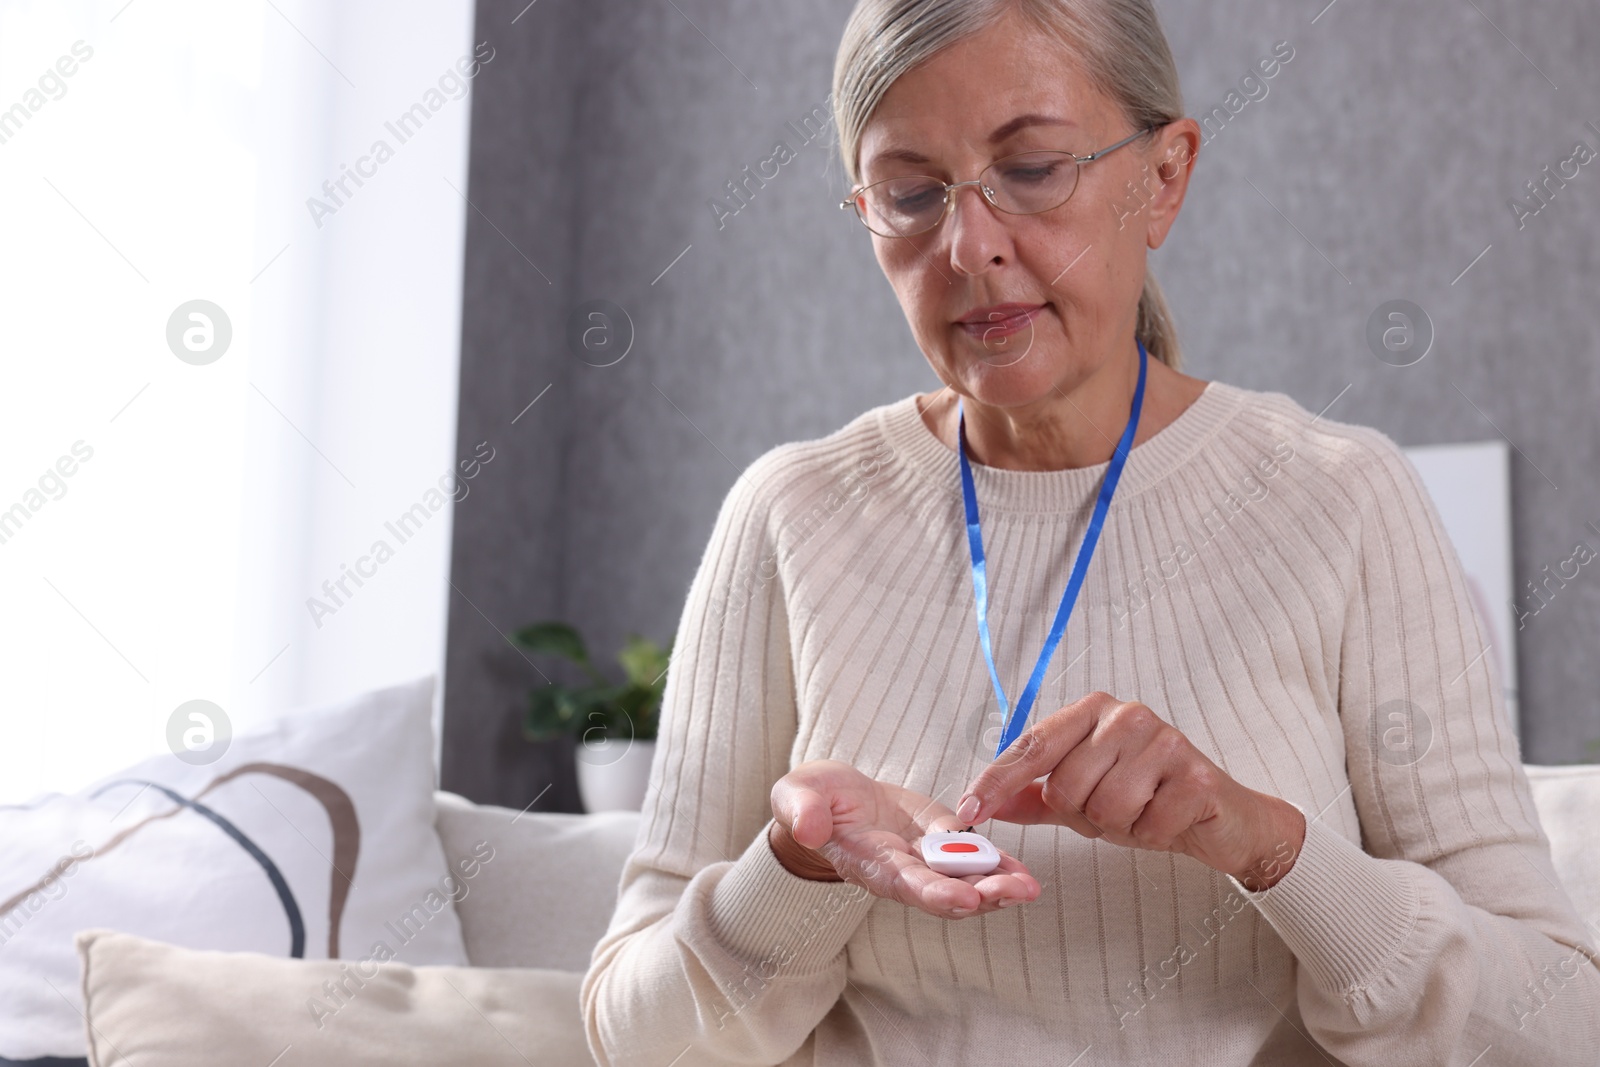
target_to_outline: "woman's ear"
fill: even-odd
[[[1150,249],[1159,248],[1176,219],[1184,198],[1201,143],[1199,127],[1192,118],[1183,118],[1167,126],[1156,154],[1160,161],[1155,170],[1160,184],[1150,202],[1147,217],[1147,244]]]
[[[1200,144],[1199,130],[1193,119],[1184,118],[1168,125],[1159,152],[1162,157],[1158,172],[1163,181],[1173,181],[1182,170],[1191,166],[1197,157]]]

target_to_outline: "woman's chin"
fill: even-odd
[[[1052,379],[1035,371],[1024,371],[1015,366],[1001,366],[985,365],[980,362],[969,364],[960,376],[964,393],[983,405],[1005,408],[1025,407],[1047,398],[1053,394]]]
[[[1029,331],[1009,336],[978,341],[962,337],[945,353],[946,365],[953,370],[964,391],[982,403],[1008,407],[1027,403],[1049,395],[1060,376],[1047,366],[1045,338],[1034,338]]]

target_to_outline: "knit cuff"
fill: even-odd
[[[769,845],[770,820],[715,886],[709,906],[709,922],[717,940],[733,957],[794,976],[816,973],[835,961],[871,906],[874,899],[866,889],[846,882],[822,882],[796,876],[781,864]]]
[[[1417,885],[1405,875],[1401,865],[1377,859],[1320,821],[1308,819],[1303,847],[1288,873],[1271,888],[1253,893],[1229,876],[1236,889],[1259,909],[1319,988],[1342,998],[1368,985],[1394,960],[1414,928],[1421,910]]]

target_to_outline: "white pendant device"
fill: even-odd
[[[985,838],[971,831],[928,832],[920,840],[920,847],[923,858],[928,867],[937,873],[955,877],[990,874],[1001,864],[1001,855],[994,845]]]

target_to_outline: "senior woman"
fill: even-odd
[[[648,798],[611,927],[596,949],[581,995],[592,1049],[605,1064],[1526,1064],[1591,1063],[1600,1042],[1600,979],[1583,926],[1555,877],[1463,571],[1414,469],[1385,434],[1312,415],[1290,398],[1187,376],[1147,257],[1174,225],[1198,154],[1199,128],[1184,115],[1173,61],[1149,0],[862,0],[846,25],[832,98],[851,196],[920,349],[946,388],[871,409],[828,436],[771,449],[747,469],[725,499],[683,612]],[[931,871],[917,847],[925,832],[975,827],[1005,854],[994,874],[953,877]]]

